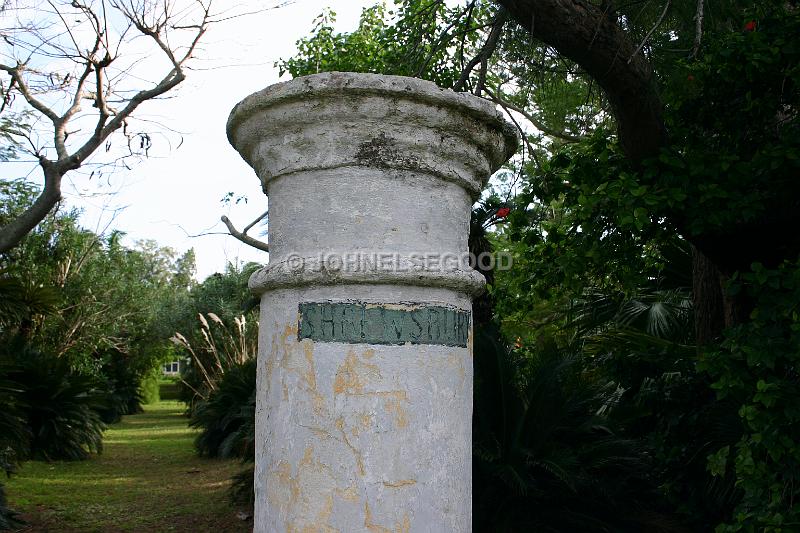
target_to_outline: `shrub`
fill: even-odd
[[[100,411],[101,418],[104,423],[109,424],[118,422],[123,415],[137,414],[143,412],[142,404],[143,400],[140,385],[142,380],[139,374],[134,371],[128,356],[119,352],[113,352],[102,368],[102,374],[105,380],[104,389],[107,394],[107,406]]]
[[[253,382],[254,387],[251,399],[246,410],[247,419],[238,433],[238,439],[240,439],[240,447],[245,450],[245,454],[242,458],[242,463],[252,463],[233,477],[231,486],[229,492],[229,497],[234,504],[243,505],[247,506],[252,514],[254,510],[255,495],[254,484],[254,468],[253,464],[255,460],[255,382]]]
[[[141,383],[139,391],[142,399],[142,403],[148,405],[157,404],[160,400],[160,383],[158,374],[154,372],[144,378]]]
[[[246,506],[253,513],[255,499],[254,482],[254,466],[250,465],[234,476],[232,480],[232,484],[229,491],[229,496],[233,504]]]
[[[252,359],[231,365],[221,376],[207,398],[199,401],[192,412],[190,426],[202,429],[195,441],[196,448],[201,455],[227,458],[231,457],[250,458],[254,456],[254,438],[256,375],[256,359]]]
[[[30,432],[23,411],[20,397],[21,389],[18,384],[8,379],[8,375],[13,367],[7,364],[0,364],[0,404],[2,408],[0,412],[0,470],[10,471],[12,469],[5,465],[14,465],[13,458],[26,455],[27,447],[30,440]]]
[[[701,368],[707,371],[715,381],[712,386],[720,398],[739,406],[738,412],[743,428],[738,441],[721,447],[707,455],[709,472],[722,479],[733,471],[737,486],[744,494],[729,523],[717,528],[720,532],[757,531],[777,532],[796,531],[800,521],[800,507],[796,504],[800,497],[800,377],[797,370],[800,365],[800,262],[788,262],[772,270],[758,264],[753,264],[750,272],[741,272],[732,279],[729,289],[734,295],[741,292],[753,303],[750,321],[727,329],[722,346],[709,349],[701,356]]]
[[[26,348],[17,359],[16,365],[5,370],[6,379],[14,384],[22,416],[26,420],[30,433],[27,449],[27,457],[48,460],[84,460],[93,452],[100,453],[102,449],[102,435],[105,428],[99,413],[108,408],[107,394],[102,391],[96,378],[73,373],[65,361]]]
[[[199,454],[211,457],[239,457],[245,462],[253,462],[255,458],[256,347],[257,328],[247,328],[247,322],[244,315],[234,318],[236,329],[231,331],[217,315],[208,312],[209,322],[203,315],[199,315],[203,344],[195,351],[184,335],[176,334],[172,341],[188,350],[193,362],[184,369],[181,381],[180,399],[189,404],[190,426],[202,429],[195,441],[195,446]],[[233,503],[247,506],[252,510],[254,503],[254,468],[250,465],[235,476],[229,494]]]
[[[476,329],[475,372],[476,378],[473,433],[474,522],[476,530],[553,532],[562,531],[671,531],[679,529],[659,510],[656,486],[649,478],[649,462],[638,442],[620,437],[606,413],[613,409],[617,392],[613,384],[591,378],[576,358],[543,348],[520,353],[507,350],[494,329],[483,331]]]

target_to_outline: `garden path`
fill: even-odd
[[[222,460],[199,458],[192,447],[195,431],[188,427],[184,404],[176,401],[162,401],[145,407],[145,413],[123,417],[121,422],[110,426],[105,435],[103,453],[86,461],[49,463],[32,461],[23,464],[18,474],[7,480],[7,490],[11,506],[20,512],[28,524],[18,531],[42,533],[110,532],[244,532],[252,530],[252,520],[242,519],[245,515],[230,505],[226,493],[232,476],[243,468],[238,460]]]

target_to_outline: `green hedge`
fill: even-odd
[[[145,405],[150,405],[158,403],[161,399],[160,388],[161,383],[159,377],[154,373],[146,377],[145,377],[140,386],[140,393],[142,401]]]

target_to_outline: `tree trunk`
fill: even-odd
[[[692,245],[691,249],[692,255],[693,306],[695,326],[695,339],[698,346],[703,346],[715,343],[720,338],[726,322],[724,314],[724,297],[722,287],[722,276],[717,266],[708,259],[705,255]]]
[[[43,190],[32,205],[21,214],[6,225],[0,228],[0,253],[6,252],[19,244],[25,236],[37,226],[55,206],[61,199],[61,184],[63,173],[56,165],[48,161],[44,160],[40,163],[44,171],[45,181]]]
[[[726,272],[721,270],[716,264],[693,245],[692,249],[693,283],[693,303],[695,322],[696,341],[698,346],[703,346],[721,341],[723,329],[746,322],[755,304],[743,290],[734,295],[727,292],[726,287],[733,271]]]

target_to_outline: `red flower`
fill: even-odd
[[[687,77],[687,80],[691,82],[693,82],[695,79],[695,77],[691,74],[690,73]]]
[[[757,24],[755,20],[750,20],[745,24],[744,29],[745,32],[752,32],[756,30],[757,26]]]
[[[507,207],[503,207],[499,209],[498,209],[495,215],[499,218],[503,218],[507,217],[511,210],[511,209]]]

